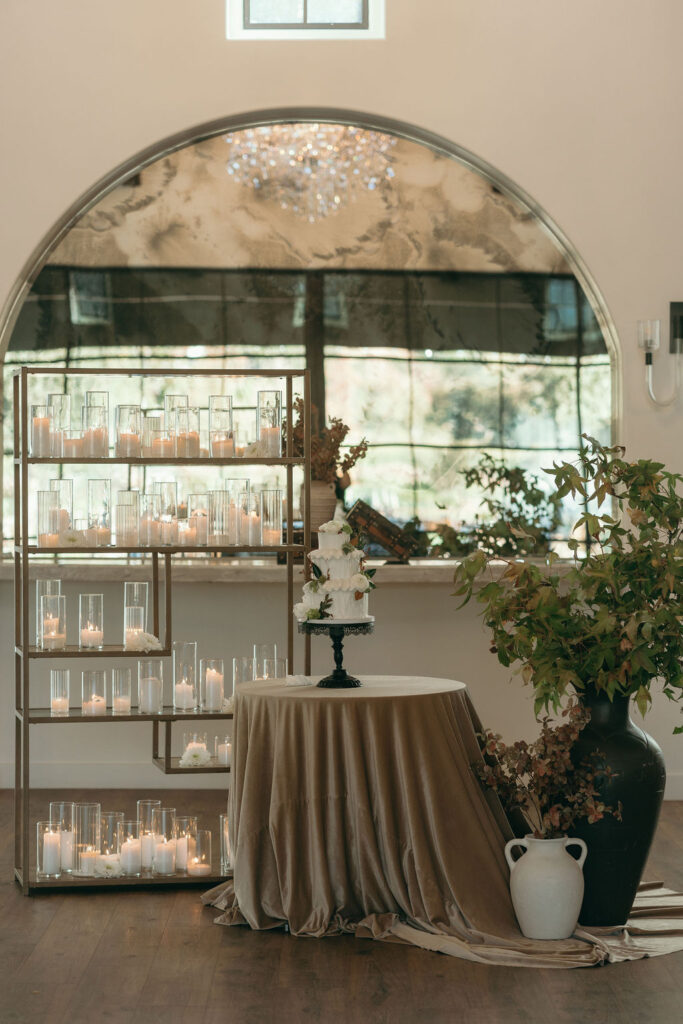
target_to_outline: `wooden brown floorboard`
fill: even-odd
[[[0,1024],[286,1024],[302,1022],[386,1024],[580,1024],[675,1024],[683,1018],[683,953],[589,970],[539,970],[481,966],[407,946],[343,936],[320,940],[293,937],[280,931],[259,932],[214,926],[215,909],[203,907],[195,890],[40,893],[31,899],[22,896],[12,877],[12,794],[3,790],[0,794]],[[683,803],[666,803],[646,875],[683,891]],[[205,827],[214,826],[225,807],[225,795],[219,791],[165,791],[157,791],[167,805],[196,810]],[[133,811],[138,793],[110,790],[102,805]],[[58,794],[41,790],[34,794],[33,818],[46,816],[47,803]],[[86,798],[88,791],[69,791],[72,799]]]

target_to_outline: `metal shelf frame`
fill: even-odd
[[[49,708],[32,707],[30,696],[30,663],[35,660],[93,658],[141,658],[146,654],[110,644],[98,650],[70,646],[60,651],[45,651],[31,644],[29,626],[29,564],[34,555],[84,554],[91,557],[106,554],[138,554],[152,556],[152,613],[154,634],[162,643],[162,649],[148,655],[168,658],[172,649],[172,556],[192,554],[282,554],[286,555],[287,607],[286,635],[290,670],[294,665],[294,631],[293,608],[294,559],[310,550],[311,418],[310,393],[310,371],[285,369],[243,370],[153,370],[118,368],[23,367],[16,371],[13,382],[15,540],[14,544],[15,598],[14,658],[15,662],[15,879],[26,896],[41,890],[65,891],[75,888],[139,888],[217,884],[221,876],[194,879],[186,876],[103,879],[62,878],[53,880],[37,880],[30,872],[31,823],[29,814],[31,751],[30,726],[152,722],[151,762],[166,774],[228,774],[231,768],[213,763],[205,768],[180,768],[178,758],[171,757],[172,723],[232,719],[232,712],[181,712],[165,706],[160,715],[143,714],[84,716],[79,708],[71,708],[67,716],[53,717]],[[285,543],[279,545],[124,547],[40,547],[28,541],[29,468],[40,465],[93,465],[106,466],[187,466],[211,468],[226,466],[281,466],[285,472],[287,510],[294,509],[293,468],[303,467],[303,544],[294,544],[292,515],[287,514]],[[283,380],[285,385],[285,411],[287,428],[284,437],[285,454],[280,458],[121,458],[38,458],[29,455],[29,380],[54,375],[94,378],[125,377],[182,378],[253,378]],[[304,435],[304,457],[294,456],[293,433],[294,403],[293,386],[298,378],[303,389]],[[305,638],[304,671],[310,674],[310,637]],[[164,590],[162,637],[160,589]],[[163,729],[163,752],[160,748],[160,734]]]

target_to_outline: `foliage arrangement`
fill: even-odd
[[[351,428],[339,418],[329,417],[329,426],[318,427],[312,430],[311,445],[312,480],[333,484],[345,477],[358,461],[366,456],[368,447],[367,439],[363,438],[359,443],[342,452],[342,446]],[[304,453],[304,410],[302,397],[296,397],[294,401],[294,410],[296,414],[292,429],[294,453],[295,457],[302,457]],[[286,425],[283,425],[283,437],[286,436]],[[314,409],[312,411],[312,422],[315,423]]]
[[[570,540],[575,562],[561,573],[554,564],[557,554],[547,555],[547,568],[509,559],[502,574],[491,578],[476,594],[493,639],[492,651],[504,666],[517,665],[525,683],[533,685],[536,712],[558,706],[571,687],[579,693],[590,687],[609,696],[634,694],[641,713],[645,713],[651,701],[650,687],[655,680],[663,678],[665,695],[679,701],[683,695],[683,476],[665,471],[663,464],[649,460],[625,461],[622,446],[605,447],[585,434],[577,464],[562,462],[545,471],[554,479],[558,500],[569,494],[583,502],[586,510],[575,525],[591,538],[586,557],[579,558],[579,540]],[[486,553],[479,551],[462,562],[455,572],[455,594],[463,597],[462,605],[472,598],[477,580],[489,568]]]
[[[584,819],[593,824],[609,814],[621,821],[621,804],[616,808],[604,805],[595,784],[611,777],[610,769],[599,765],[600,756],[597,752],[575,765],[572,760],[571,750],[591,714],[574,702],[561,713],[568,719],[565,724],[551,725],[547,717],[543,719],[541,735],[534,743],[519,741],[507,746],[498,735],[487,729],[481,738],[484,761],[474,766],[483,784],[496,792],[506,810],[520,808],[537,838],[555,838],[565,835],[579,819]]]
[[[561,521],[561,500],[557,495],[543,490],[537,477],[520,467],[509,466],[486,453],[476,465],[462,472],[467,488],[478,486],[485,493],[481,503],[484,513],[476,517],[474,524],[459,528],[439,523],[433,532],[424,531],[417,517],[405,523],[404,529],[417,543],[416,557],[460,558],[479,549],[490,556],[511,557],[546,554],[554,533]]]

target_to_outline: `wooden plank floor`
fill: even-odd
[[[322,940],[294,938],[281,932],[260,932],[214,926],[215,911],[202,906],[195,890],[49,894],[25,899],[12,881],[12,796],[0,792],[0,968],[0,1024],[272,1024],[323,1022],[331,1024],[442,1024],[461,1021],[479,1024],[676,1024],[683,1018],[683,953],[610,967],[565,971],[502,968],[476,965],[405,946],[340,937]],[[661,878],[670,886],[683,890],[683,803],[666,803],[646,878]],[[177,793],[178,807],[191,803],[209,825],[224,808],[224,795],[215,791],[187,793]],[[106,806],[133,807],[137,793],[110,791]],[[53,793],[37,793],[36,813],[43,814]],[[167,805],[174,793],[161,792]]]

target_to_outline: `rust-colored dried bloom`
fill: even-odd
[[[361,459],[367,454],[368,443],[366,438],[342,453],[342,446],[350,429],[340,418],[330,417],[328,426],[312,430],[311,453],[312,480],[333,484],[339,478],[344,476]],[[296,415],[292,430],[295,457],[303,457],[304,451],[303,400],[298,396],[293,402]],[[283,424],[283,436],[286,436],[286,424]],[[315,423],[315,415],[311,418]]]
[[[511,745],[505,744],[499,735],[487,729],[481,738],[482,753],[485,760],[473,766],[482,782],[497,793],[506,809],[520,808],[537,838],[555,838],[566,834],[577,820],[585,818],[590,824],[599,821],[608,813],[621,821],[621,804],[614,808],[605,805],[596,786],[597,782],[612,775],[609,768],[599,766],[600,754],[596,752],[576,765],[572,760],[571,750],[591,714],[573,701],[562,713],[567,720],[565,724],[551,725],[548,717],[543,719],[541,734],[535,742],[517,741]]]

